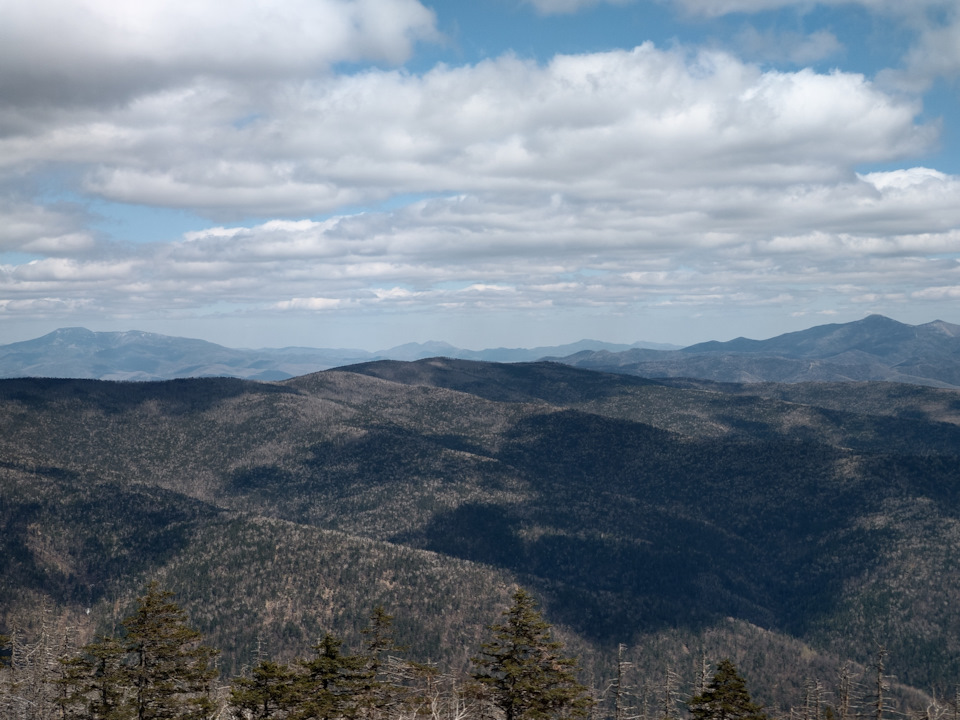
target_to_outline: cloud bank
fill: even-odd
[[[538,306],[567,303],[763,303],[789,292],[801,299],[825,273],[849,289],[896,283],[905,294],[955,282],[956,264],[921,259],[956,247],[958,179],[926,169],[857,175],[855,167],[921,152],[935,137],[933,130],[915,123],[916,104],[884,94],[859,74],[764,71],[724,54],[661,50],[647,43],[631,51],[557,57],[545,66],[508,56],[467,67],[439,67],[422,75],[384,69],[288,84],[257,96],[221,79],[196,81],[187,87],[144,95],[124,108],[39,124],[34,132],[0,139],[0,156],[8,173],[69,158],[80,169],[84,190],[114,201],[194,209],[214,216],[247,213],[294,218],[241,227],[215,227],[160,245],[97,244],[70,223],[72,215],[20,204],[5,207],[4,247],[45,256],[0,272],[0,288],[41,312],[57,299],[80,298],[108,313],[138,305],[152,310],[222,302],[274,312],[311,312],[370,306]],[[418,194],[425,198],[402,207],[314,220],[296,219]]]
[[[939,302],[960,288],[956,249],[960,240],[960,178],[923,166],[864,171],[923,155],[936,146],[939,127],[922,123],[919,98],[852,72],[816,72],[801,65],[839,52],[832,32],[788,36],[745,31],[745,54],[794,63],[796,70],[770,70],[726,52],[646,43],[632,49],[556,56],[544,64],[509,54],[461,66],[440,64],[420,73],[400,66],[420,43],[439,40],[434,12],[415,0],[296,0],[268,7],[250,0],[117,5],[102,0],[15,2],[0,32],[0,300],[0,318],[181,317],[206,313],[268,317],[441,310],[534,312],[574,307],[628,314],[642,308],[745,308],[778,305],[809,313],[911,298],[919,302]],[[96,202],[184,211],[209,220],[202,229],[147,242],[132,228],[105,233],[96,222]],[[914,52],[899,72],[948,73],[960,58]],[[786,6],[787,0],[718,0],[695,7],[713,14]],[[540,13],[576,12],[594,3],[539,0]],[[955,28],[943,26],[934,39],[948,50]],[[346,73],[335,66],[364,61]]]
[[[145,90],[176,86],[198,77],[217,77],[250,82],[311,75],[340,62],[379,61],[397,65],[408,59],[417,41],[437,39],[434,13],[415,0],[290,0],[268,4],[253,0],[141,0],[119,3],[112,0],[17,0],[4,4],[0,35],[0,94],[8,103],[45,105],[64,102],[110,104],[126,100]]]

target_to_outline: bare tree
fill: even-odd
[[[679,685],[680,679],[678,674],[668,665],[665,670],[662,680],[660,696],[661,704],[660,708],[661,712],[660,716],[661,720],[677,720],[679,716],[677,708],[679,701]]]
[[[617,674],[615,686],[614,705],[614,720],[625,720],[626,710],[626,705],[624,689],[624,679],[625,671],[631,664],[624,659],[624,655],[626,647],[622,642],[618,646]]]
[[[838,720],[854,720],[860,713],[861,687],[849,662],[844,662],[837,671],[836,706]]]
[[[817,679],[808,679],[805,684],[804,699],[804,711],[803,716],[804,720],[822,720],[823,695],[824,691],[821,682]]]
[[[888,707],[886,693],[889,689],[888,678],[885,674],[885,659],[887,655],[886,647],[878,644],[876,659],[873,666],[875,672],[874,693],[873,712],[874,720],[883,720],[885,713],[889,713],[892,710]]]
[[[712,675],[705,650],[701,650],[698,660],[696,676],[696,684],[694,690],[694,695],[701,695],[706,691]]]

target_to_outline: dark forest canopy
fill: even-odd
[[[176,592],[194,625],[222,653],[218,662],[229,677],[254,664],[258,645],[279,664],[290,664],[330,631],[349,648],[360,647],[371,608],[381,604],[395,614],[395,638],[411,659],[465,671],[485,636],[485,627],[521,584],[540,597],[559,637],[581,661],[584,683],[596,688],[612,675],[620,642],[636,675],[659,678],[668,664],[691,684],[701,656],[730,659],[748,674],[759,702],[778,709],[801,703],[810,678],[832,678],[846,664],[866,678],[879,642],[887,648],[892,702],[905,709],[913,697],[947,697],[960,679],[960,573],[955,552],[960,534],[960,395],[956,391],[881,383],[742,386],[607,375],[550,363],[503,365],[435,359],[344,368],[272,384],[216,379],[144,383],[25,379],[0,382],[0,632],[30,634],[39,626],[38,608],[89,643],[96,632],[113,634],[151,578]]]

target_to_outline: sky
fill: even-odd
[[[136,0],[0,0],[0,344],[34,338],[61,327],[146,331],[200,338],[234,347],[347,347],[377,350],[407,342],[446,341],[463,348],[534,347],[590,339],[688,344],[743,336],[759,338],[878,313],[912,324],[960,318],[960,0]]]

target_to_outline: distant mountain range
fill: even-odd
[[[413,361],[433,357],[494,362],[527,362],[547,359],[586,369],[651,378],[683,378],[742,383],[770,382],[793,383],[800,382],[887,381],[943,387],[960,387],[960,326],[937,320],[914,327],[876,314],[855,322],[823,325],[763,340],[740,338],[726,342],[706,342],[683,348],[653,343],[615,344],[590,340],[554,347],[466,350],[441,342],[411,343],[376,352],[353,349],[328,349],[297,347],[273,349],[232,349],[204,341],[140,332],[94,332],[81,328],[61,329],[37,339],[0,346],[0,377],[63,377],[120,380],[158,380],[191,377],[225,376],[264,381],[278,381],[326,369],[381,360]]]
[[[960,326],[938,321],[915,326],[898,322],[880,315],[871,315],[861,320],[843,324],[828,324],[763,340],[740,338],[726,342],[705,342],[674,351],[635,349],[617,352],[589,350],[555,359],[581,368],[653,378],[690,378],[739,383],[773,382],[788,383],[807,382],[886,381],[944,387],[960,387]]]
[[[460,349],[443,342],[411,343],[376,352],[353,349],[328,349],[301,347],[270,349],[233,349],[201,340],[176,337],[139,331],[117,332],[95,332],[82,328],[64,328],[35,339],[0,346],[0,377],[48,377],[140,381],[222,376],[265,381],[277,381],[331,368],[384,359],[410,361],[439,356],[461,359],[495,362],[516,362],[533,361],[549,355],[565,355],[595,351],[618,352],[641,348],[676,349],[676,346],[648,343],[616,344],[585,340],[567,345],[526,349],[497,348],[476,351]]]

